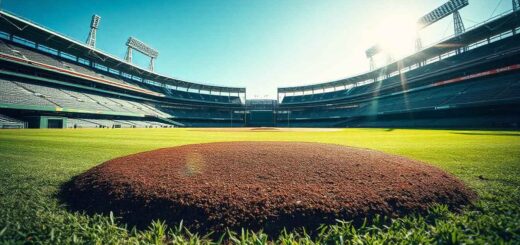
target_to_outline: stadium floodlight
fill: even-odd
[[[149,57],[150,57],[149,70],[154,71],[154,60],[158,57],[159,53],[158,51],[150,47],[149,46],[133,37],[129,37],[126,44],[127,46],[127,52],[125,58],[126,61],[131,63],[132,61],[132,50],[134,49],[139,52]]]
[[[367,58],[373,57],[374,56],[380,52],[382,51],[382,49],[380,45],[375,45],[370,48],[365,51]]]
[[[374,46],[366,50],[366,56],[369,60],[370,71],[374,70],[375,68],[375,63],[374,56],[380,52],[381,52],[382,49],[380,45],[374,45]]]
[[[434,23],[455,12],[459,10],[464,7],[469,5],[469,1],[467,0],[450,0],[450,1],[446,3],[434,10],[419,19],[418,23],[419,29],[422,29]]]
[[[91,28],[93,28],[98,29],[100,20],[101,18],[100,16],[95,14],[95,15],[92,16],[91,24]]]
[[[127,42],[126,45],[142,53],[143,54],[152,58],[157,58],[159,53],[158,52],[158,51],[150,47],[149,46],[133,37],[130,37]]]
[[[101,17],[98,15],[94,14],[92,17],[90,28],[90,31],[87,39],[86,44],[91,47],[95,47],[96,43],[96,41],[97,29],[98,29]]]
[[[454,21],[454,31],[455,35],[459,35],[463,33],[465,29],[462,20],[458,11],[464,7],[469,5],[469,0],[451,0],[420,18],[417,22],[417,32],[422,29],[426,28],[427,26],[431,25],[440,20],[453,13]],[[383,51],[379,45],[375,45],[370,48],[366,50],[366,55],[370,60],[370,70],[374,70],[374,65],[373,56]],[[422,42],[419,36],[419,33],[417,33],[416,44],[416,51],[420,51],[422,48]],[[519,0],[512,0],[517,1]]]

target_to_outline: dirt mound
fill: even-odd
[[[73,209],[105,213],[112,211],[131,225],[144,226],[154,219],[162,219],[173,225],[182,220],[192,229],[198,231],[221,231],[228,227],[235,230],[245,226],[251,229],[263,229],[267,232],[277,232],[283,227],[291,228],[304,226],[310,228],[325,223],[334,223],[335,219],[358,220],[378,214],[392,216],[424,211],[431,203],[444,203],[455,210],[475,198],[475,194],[466,188],[459,180],[436,168],[408,159],[376,151],[328,144],[285,142],[230,142],[226,143],[197,144],[156,150],[118,158],[104,163],[75,178],[63,187],[63,196]]]
[[[279,128],[267,127],[260,127],[256,128],[251,128],[248,130],[253,131],[277,131],[281,130]]]

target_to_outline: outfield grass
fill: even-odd
[[[270,241],[287,244],[300,243],[379,243],[401,242],[413,244],[422,243],[520,243],[520,132],[502,131],[408,130],[365,129],[348,129],[335,132],[206,132],[187,129],[80,129],[74,130],[0,130],[0,243],[40,242],[53,244],[79,242],[106,244],[117,243],[207,243],[218,242],[201,235],[191,234],[179,226],[167,228],[162,222],[153,222],[148,230],[140,231],[128,229],[117,221],[117,217],[105,216],[90,216],[79,213],[70,213],[55,197],[60,185],[71,178],[104,161],[119,156],[164,147],[195,143],[222,141],[301,141],[331,143],[376,149],[420,160],[439,167],[459,177],[479,194],[480,200],[460,214],[450,212],[443,206],[433,207],[427,215],[406,217],[389,221],[381,220],[368,225],[354,227],[348,221],[321,228],[318,236],[310,237],[302,232],[287,232],[276,238],[270,238],[261,233],[226,234],[223,238],[229,241],[244,244],[260,244]]]

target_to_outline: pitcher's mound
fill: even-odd
[[[455,210],[475,198],[475,194],[466,188],[463,183],[445,172],[417,161],[376,151],[328,144],[287,142],[229,142],[188,145],[146,152],[114,159],[94,168],[72,180],[64,189],[64,196],[72,208],[94,212],[106,213],[112,211],[131,225],[148,225],[151,220],[161,219],[173,225],[183,220],[185,225],[196,231],[222,231],[227,227],[233,229],[248,228],[275,232],[283,227],[314,227],[324,223],[334,223],[336,219],[358,220],[378,214],[392,216],[425,211],[432,203],[443,203]]]

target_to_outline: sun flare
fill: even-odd
[[[391,55],[394,57],[401,57],[414,51],[416,37],[418,32],[417,24],[417,19],[415,16],[405,13],[398,13],[396,14],[387,16],[381,20],[374,30],[375,40],[378,40],[379,44],[383,50],[384,53]]]

